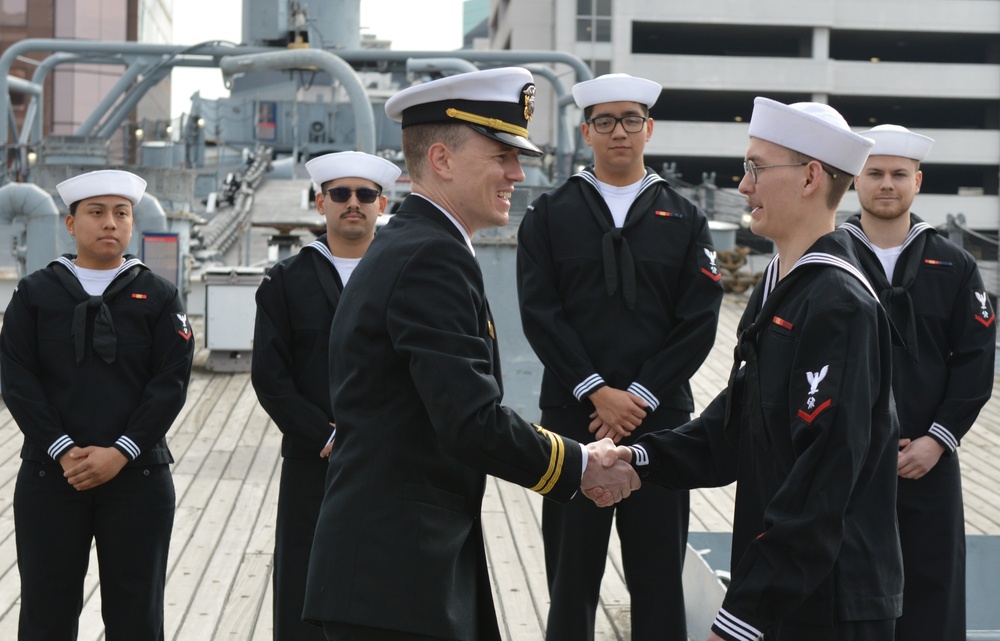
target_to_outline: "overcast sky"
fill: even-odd
[[[462,37],[462,0],[360,0],[362,33],[373,33],[381,39],[393,40],[392,48],[399,50],[448,50],[460,48]],[[242,0],[173,0],[174,44],[194,44],[210,40],[241,41],[242,21]],[[198,90],[204,98],[217,98],[228,94],[222,83],[221,72],[217,69],[176,68],[172,73],[172,93],[171,112],[173,118],[189,111],[191,94]]]

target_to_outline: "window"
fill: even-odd
[[[611,73],[611,60],[588,60],[587,64],[591,71],[595,77]]]
[[[0,0],[0,24],[6,27],[23,27],[27,25],[27,18],[26,14],[27,6],[27,0]]]
[[[611,42],[611,8],[612,0],[577,0],[577,42]]]

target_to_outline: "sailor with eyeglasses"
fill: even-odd
[[[655,128],[649,110],[661,95],[659,83],[623,74],[609,74],[573,86],[573,97],[584,113],[581,134],[594,153],[594,163],[528,207],[518,235],[518,286],[525,334],[545,368],[540,395],[542,425],[581,442],[608,437],[627,445],[644,433],[684,424],[694,411],[689,380],[707,356],[714,341],[723,289],[705,214],[644,163],[644,149]],[[543,533],[550,600],[546,641],[585,641],[594,639],[594,624],[612,522],[616,518],[631,601],[632,641],[687,641],[681,576],[689,521],[689,492],[655,488],[651,492],[639,491],[609,510],[599,510],[580,497],[565,505],[543,503]]]

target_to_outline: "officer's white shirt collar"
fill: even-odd
[[[419,193],[412,193],[412,195],[421,197],[439,209],[455,226],[461,233],[471,253],[475,256],[475,251],[471,240],[471,236],[467,233],[465,229],[456,218],[431,199]]]

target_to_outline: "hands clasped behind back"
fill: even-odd
[[[628,497],[632,491],[640,488],[641,484],[637,474],[627,460],[623,460],[619,457],[625,452],[630,460],[632,454],[628,448],[617,448],[609,437],[586,445],[588,461],[581,483],[581,488],[585,496],[593,501],[600,507],[608,507]]]

